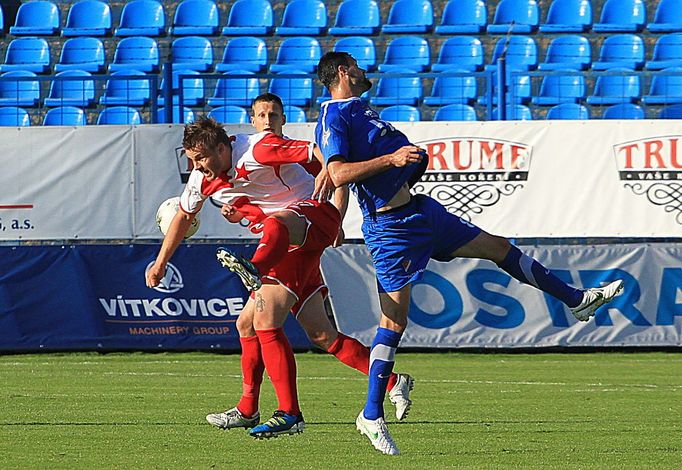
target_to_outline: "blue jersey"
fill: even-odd
[[[327,101],[322,104],[316,129],[316,142],[322,151],[326,163],[339,156],[348,162],[365,161],[391,153],[410,143],[406,136],[387,122],[380,120],[379,115],[358,97]],[[350,185],[357,198],[363,215],[373,214],[378,209],[386,205],[405,183],[414,184],[424,171],[428,162],[425,155],[421,163],[391,168],[383,172]]]

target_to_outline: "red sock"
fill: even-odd
[[[246,417],[252,417],[258,411],[259,405],[259,394],[263,376],[264,366],[260,344],[257,336],[240,337],[240,341],[242,350],[241,359],[241,363],[243,379],[242,385],[243,389],[242,396],[237,406],[238,410]]]
[[[263,234],[258,247],[251,261],[258,269],[263,276],[284,257],[288,251],[290,239],[288,230],[285,224],[273,217],[267,217],[263,223]]]
[[[359,371],[365,375],[368,375],[370,350],[355,339],[347,336],[339,332],[337,337],[329,348],[328,353],[332,354],[343,363]],[[389,378],[387,390],[392,390],[397,380],[397,375],[393,372]]]
[[[293,352],[282,327],[256,331],[260,344],[265,367],[276,392],[279,404],[278,408],[288,414],[299,415],[300,411],[297,394],[296,373],[296,365]]]

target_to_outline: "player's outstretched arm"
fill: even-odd
[[[165,276],[166,265],[179,245],[182,241],[195,217],[195,214],[188,214],[180,210],[176,214],[171,223],[165,236],[161,247],[153,266],[146,272],[146,283],[147,287],[154,287],[160,284],[161,280]]]
[[[421,161],[425,152],[422,148],[412,145],[408,145],[400,148],[393,153],[377,157],[369,160],[357,162],[348,162],[342,158],[336,158],[328,162],[327,167],[334,185],[338,187],[347,184],[361,181],[375,175],[394,167],[401,167]]]

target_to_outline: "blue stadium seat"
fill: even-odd
[[[274,73],[290,70],[298,70],[310,73],[315,71],[318,63],[322,54],[322,49],[318,40],[311,37],[292,37],[284,40],[280,45],[275,62],[271,64],[269,70]]]
[[[182,70],[173,73],[173,81],[172,85],[173,95],[173,104],[176,105],[179,103],[179,76],[183,74],[182,85],[182,94],[183,106],[200,106],[204,104],[204,80],[199,77],[189,77],[186,75],[197,75],[200,73],[192,70]],[[161,106],[166,105],[162,91],[164,90],[165,82],[162,78],[159,88],[161,92],[157,99],[157,103]]]
[[[4,15],[1,3],[0,5],[0,37],[4,36],[5,31],[4,28]]]
[[[105,56],[105,52],[103,44],[99,39],[92,37],[76,37],[65,40],[61,53],[59,61],[53,69],[57,72],[68,70],[82,70],[93,73],[98,73],[104,70]]]
[[[371,104],[377,106],[388,106],[402,104],[416,106],[423,97],[423,90],[420,77],[410,76],[382,76],[378,81],[375,96],[369,99]]]
[[[642,97],[642,102],[648,105],[657,105],[682,104],[682,67],[671,67],[663,70],[653,76],[648,94]]]
[[[437,109],[433,119],[435,121],[476,121],[478,120],[475,109],[472,106],[463,104],[450,104]]]
[[[250,117],[248,111],[243,107],[232,105],[227,105],[225,106],[221,106],[213,109],[208,113],[208,117],[212,118],[221,123],[230,124],[250,124]]]
[[[477,37],[465,36],[454,36],[446,40],[441,46],[437,61],[431,68],[433,72],[442,71],[453,67],[473,71],[477,71],[482,69],[484,64],[484,51],[481,41]]]
[[[632,103],[619,103],[605,109],[602,118],[605,119],[632,119],[637,120],[645,118],[645,112],[640,106]]]
[[[199,36],[188,36],[175,39],[172,43],[171,50],[172,61],[174,70],[194,70],[200,72],[209,72],[213,64],[213,49],[211,43],[207,38]]]
[[[682,32],[682,0],[659,0],[655,13],[653,22],[648,24],[647,28],[650,32],[655,33]]]
[[[417,122],[421,121],[421,114],[418,108],[408,105],[393,105],[385,108],[381,110],[379,115],[381,120],[392,122]]]
[[[585,99],[586,95],[586,84],[584,75],[572,74],[561,74],[562,71],[557,71],[556,74],[546,75],[542,80],[538,96],[532,97],[532,104],[540,106],[549,106],[564,103],[576,103]]]
[[[643,39],[639,36],[634,34],[616,34],[607,36],[602,44],[599,53],[599,59],[593,62],[592,67],[593,70],[607,70],[616,67],[629,68],[635,70],[639,70],[644,66],[645,60],[645,47]]]
[[[54,35],[58,33],[60,28],[60,17],[59,10],[55,4],[50,1],[36,1],[22,4],[18,9],[14,27],[10,27],[10,34],[17,36],[33,36]]]
[[[506,120],[532,120],[533,116],[531,110],[526,106],[522,104],[513,104],[507,106],[506,111]],[[499,112],[498,108],[494,108],[492,112],[492,120],[499,120]]]
[[[512,36],[510,37],[503,37],[498,40],[495,45],[491,62],[488,67],[496,67],[497,59],[504,54],[506,58],[506,69],[515,71],[524,70],[532,70],[538,67],[538,56],[537,45],[534,39],[528,36]]]
[[[561,33],[586,32],[591,29],[593,20],[591,0],[553,0],[549,8],[545,23],[541,24],[539,28],[540,32],[545,33]]]
[[[598,76],[595,83],[593,94],[587,97],[587,103],[594,105],[607,105],[623,103],[632,103],[638,101],[641,94],[641,88],[640,77],[631,70],[624,68],[609,69],[609,74]]]
[[[119,27],[115,29],[114,35],[123,37],[134,36],[160,36],[165,34],[165,13],[162,4],[155,0],[136,0],[126,3],[121,14]]]
[[[531,101],[532,91],[531,77],[527,75],[512,75],[507,84],[508,91],[507,89],[506,99],[508,103],[518,103],[525,104]],[[487,105],[487,95],[478,96],[477,102],[482,105]],[[493,84],[493,104],[497,104],[497,88],[496,84]]]
[[[329,29],[329,34],[334,35],[345,35],[349,36],[360,35],[374,35],[378,33],[380,28],[381,18],[378,3],[374,0],[344,0],[339,6],[336,17],[334,26]]]
[[[647,70],[661,70],[665,68],[682,66],[682,33],[671,33],[660,36],[656,42],[653,50],[652,59],[644,63]]]
[[[30,117],[28,113],[25,109],[17,107],[0,107],[0,126],[25,127],[31,125]]]
[[[126,106],[112,106],[110,107],[105,107],[99,114],[97,120],[97,125],[139,125],[143,123],[139,112],[137,109]]]
[[[104,94],[100,98],[99,103],[105,105],[143,106],[148,103],[151,98],[151,81],[143,79],[133,78],[136,76],[146,77],[143,72],[133,70],[117,71],[112,74],[113,77],[118,77],[129,76],[132,78],[111,79],[106,82]]]
[[[545,60],[538,65],[539,70],[550,70],[565,69],[586,70],[590,68],[592,60],[591,47],[590,41],[583,36],[566,34],[559,36],[552,40],[547,48]]]
[[[664,106],[661,110],[659,115],[659,119],[682,119],[682,104],[673,104],[675,105]]]
[[[442,73],[460,73],[460,75],[441,75],[436,77],[433,82],[431,94],[424,98],[424,104],[430,106],[439,106],[451,104],[472,104],[476,99],[478,92],[476,77],[471,76],[469,71],[456,69],[445,69]]]
[[[44,117],[43,124],[45,126],[78,126],[87,125],[87,117],[85,111],[79,108],[72,106],[62,106],[54,108],[47,111]]]
[[[325,4],[319,0],[293,0],[285,6],[281,25],[276,28],[276,34],[283,36],[315,36],[325,34],[327,27],[327,10]]]
[[[112,72],[126,70],[138,70],[144,72],[158,72],[159,66],[159,53],[158,46],[155,40],[151,38],[142,36],[143,37],[128,37],[121,40],[117,45],[112,62],[108,65],[108,71]]]
[[[407,68],[419,72],[427,71],[430,67],[430,53],[428,41],[420,36],[401,36],[392,40],[387,46],[383,63],[379,64],[378,69],[381,72],[401,72]]]
[[[498,4],[494,14],[493,23],[487,26],[487,32],[491,34],[506,34],[510,32],[514,34],[528,34],[537,31],[539,24],[539,8],[535,0],[501,0]]]
[[[44,105],[49,107],[62,106],[88,107],[95,103],[95,87],[93,79],[85,79],[83,80],[53,80],[48,94],[44,101]],[[56,77],[90,77],[91,73],[80,70],[68,70],[56,74]]]
[[[218,107],[228,105],[233,105],[250,107],[253,101],[260,93],[259,82],[257,78],[251,76],[255,73],[245,70],[234,70],[224,73],[222,77],[218,79],[213,95],[208,100],[208,104],[212,107]],[[235,75],[246,75],[250,77],[232,77]]]
[[[38,73],[44,73],[49,71],[50,65],[50,52],[48,44],[46,40],[41,38],[26,37],[28,38],[18,38],[11,41],[6,51],[5,64],[0,64],[0,72],[5,72],[19,70],[23,70]]]
[[[292,105],[306,108],[309,107],[312,101],[313,89],[313,82],[311,78],[305,77],[297,78],[275,77],[270,80],[269,92],[279,95],[285,105]],[[306,72],[299,70],[286,70],[282,74],[306,74]]]
[[[375,71],[377,64],[375,44],[371,38],[360,36],[343,37],[337,41],[333,48],[334,52],[346,52],[352,55],[356,60],[359,67],[367,71]]]
[[[214,35],[218,32],[219,24],[219,12],[216,3],[211,0],[183,0],[177,7],[174,15],[173,24],[169,31],[171,35],[180,36],[205,35]]]
[[[232,70],[246,70],[256,73],[264,71],[268,63],[268,55],[266,43],[263,39],[251,36],[244,36],[230,39],[226,45],[223,54],[221,62],[216,65],[216,72],[226,72]]]
[[[307,122],[306,112],[301,108],[297,106],[289,105],[284,105],[284,113],[286,117],[286,123],[303,123]]]
[[[180,106],[174,105],[172,109],[172,123],[180,124],[185,123],[190,123],[194,122],[195,118],[195,113],[189,108],[183,106],[181,115]],[[157,123],[165,123],[165,108],[157,108]]]
[[[601,33],[628,32],[632,33],[642,31],[646,23],[646,6],[644,0],[606,0],[602,7],[600,18],[599,22],[593,24],[593,31]]]
[[[273,30],[273,12],[271,4],[268,0],[237,0],[232,6],[229,14],[227,24],[222,30],[222,35],[235,36],[250,36],[252,35],[263,36],[271,34]]]
[[[0,83],[0,106],[11,106],[32,107],[37,106],[40,98],[40,86],[39,81],[35,80],[24,81],[14,80],[2,80]],[[21,77],[36,77],[35,73],[21,70],[17,70],[1,74],[2,78]]]
[[[432,4],[429,0],[395,0],[390,9],[386,24],[383,24],[381,29],[384,34],[418,34],[431,32],[433,28],[434,20]]]
[[[438,34],[448,35],[453,34],[477,34],[485,31],[487,24],[487,8],[484,0],[449,0],[445,6],[441,18],[441,23],[435,27],[435,32]]]
[[[590,119],[590,112],[588,108],[581,104],[575,103],[562,103],[549,108],[546,117],[547,120],[586,120]]]
[[[87,36],[107,36],[111,34],[112,28],[112,20],[111,9],[108,3],[95,0],[85,0],[73,4],[68,12],[66,24],[61,33],[64,37]]]

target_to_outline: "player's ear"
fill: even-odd
[[[285,125],[286,123],[286,116],[283,111],[282,116],[282,125]]]

